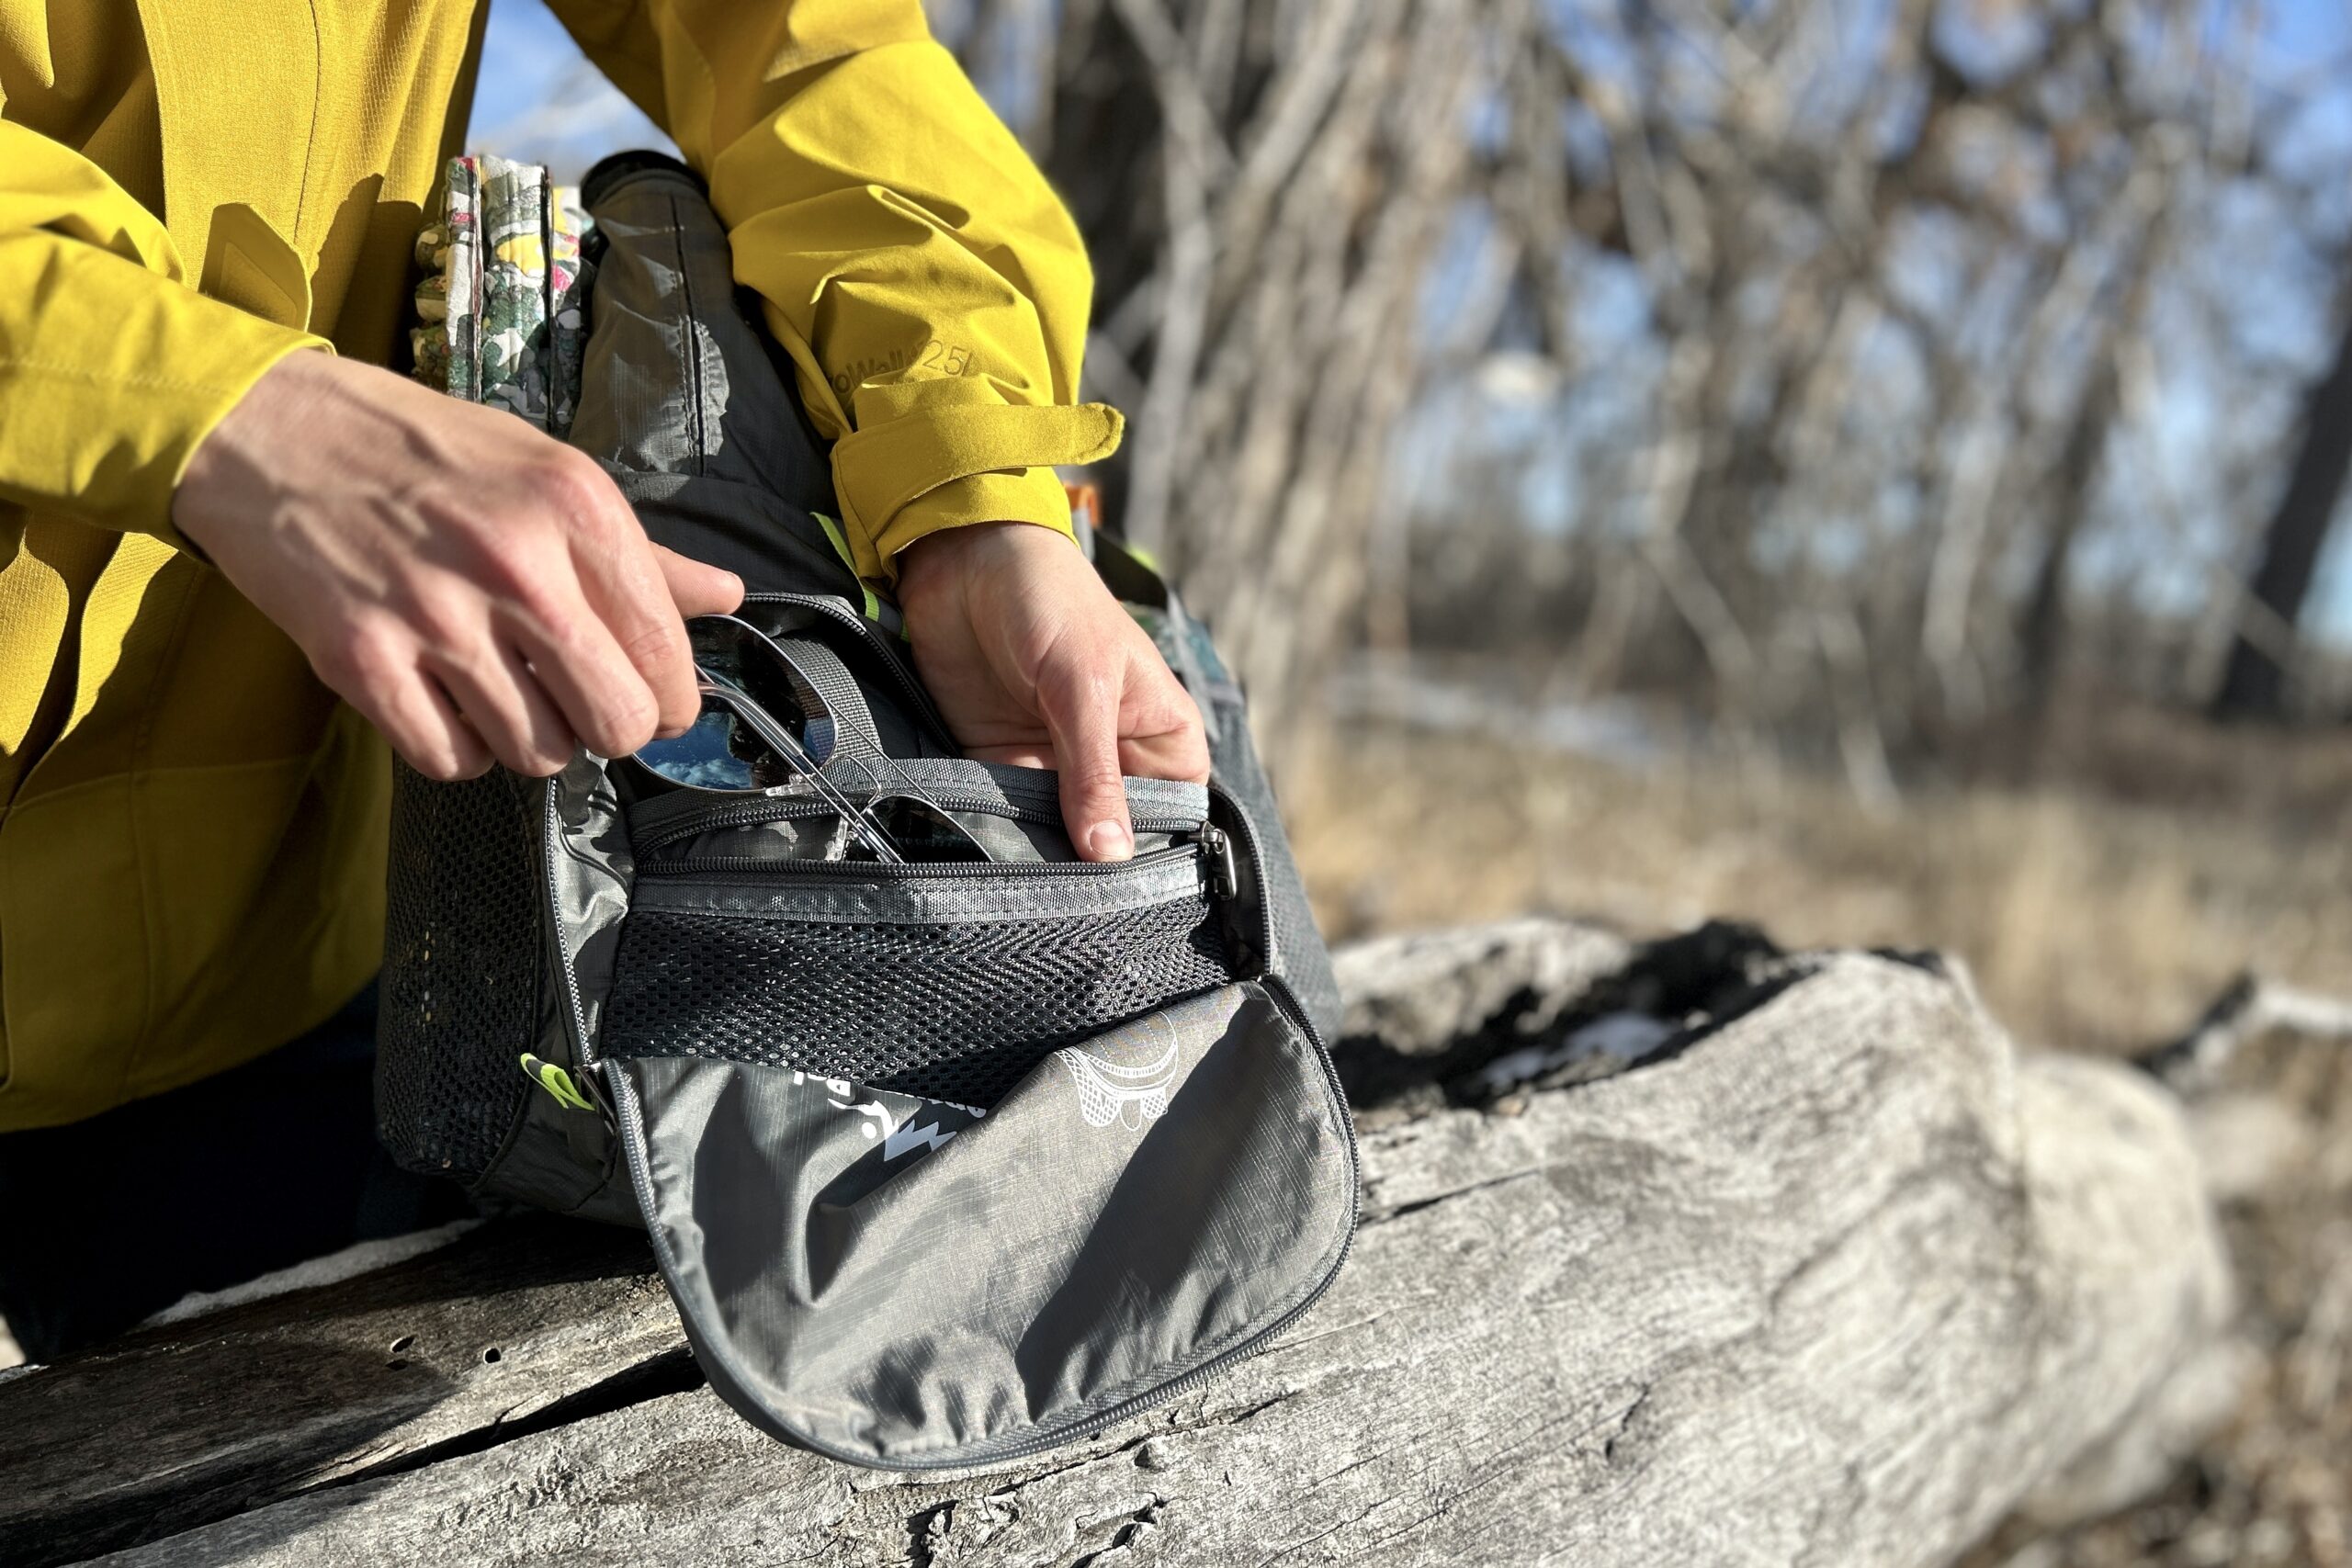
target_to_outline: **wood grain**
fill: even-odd
[[[605,1563],[1255,1564],[1493,1562],[1928,1564],[1948,1561],[2018,1503],[2108,1454],[2125,1427],[2195,1404],[2171,1396],[2180,1369],[2208,1366],[2229,1316],[2230,1285],[2178,1106],[2160,1086],[2120,1066],[2018,1055],[1959,979],[1932,966],[1846,953],[1792,963],[1671,1040],[1657,1058],[1600,1081],[1417,1114],[1365,1138],[1365,1223],[1341,1283],[1271,1351],[1172,1406],[1051,1458],[945,1481],[860,1472],[768,1442],[701,1392],[658,1381],[675,1328],[620,1239],[549,1224],[495,1227],[388,1274],[165,1330],[180,1337],[0,1383],[0,1518],[14,1561],[66,1562],[101,1538],[99,1506],[156,1510],[116,1563],[139,1564]],[[63,1422],[94,1474],[79,1481],[37,1431]],[[423,1355],[394,1373],[387,1331],[413,1333]]]

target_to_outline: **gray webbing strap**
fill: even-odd
[[[780,638],[774,642],[807,683],[816,700],[805,718],[812,728],[820,713],[831,720],[831,746],[811,748],[820,764],[830,769],[836,761],[887,768],[888,763],[870,708],[860,688],[838,655],[820,642],[806,638]]]

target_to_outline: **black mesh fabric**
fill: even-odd
[[[533,824],[515,778],[500,771],[456,784],[432,782],[396,762],[376,1088],[379,1135],[403,1166],[473,1181],[490,1166],[530,1089],[517,1058],[533,1044],[541,967],[541,924]]]
[[[992,1106],[1050,1052],[1231,978],[1216,920],[1204,897],[1114,913],[988,923],[848,924],[637,909],[625,926],[616,984],[603,1031],[609,1055],[695,1055],[756,1062],[981,1108]]]

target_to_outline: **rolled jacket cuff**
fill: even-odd
[[[1122,417],[1106,404],[1031,406],[1006,405],[934,409],[853,432],[834,444],[832,464],[844,529],[860,576],[881,582],[895,580],[895,555],[920,537],[945,527],[987,521],[1027,521],[1069,532],[1069,503],[1055,465],[1095,462],[1116,449],[1123,429]]]
[[[884,568],[894,580],[898,572],[898,558],[906,548],[934,532],[982,523],[1018,522],[1044,526],[1069,537],[1074,536],[1068,491],[1056,469],[1040,468],[1010,472],[990,472],[948,482],[901,509],[885,542]]]

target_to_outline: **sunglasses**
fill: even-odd
[[[635,762],[672,785],[716,794],[766,794],[804,779],[810,793],[835,811],[857,842],[878,862],[902,864],[910,859],[986,861],[993,859],[977,840],[907,777],[870,738],[858,760],[894,786],[876,791],[862,805],[849,797],[825,771],[842,743],[842,722],[810,673],[785,647],[737,617],[713,615],[687,622],[701,704],[695,722],[678,737],[655,740],[633,754]]]

